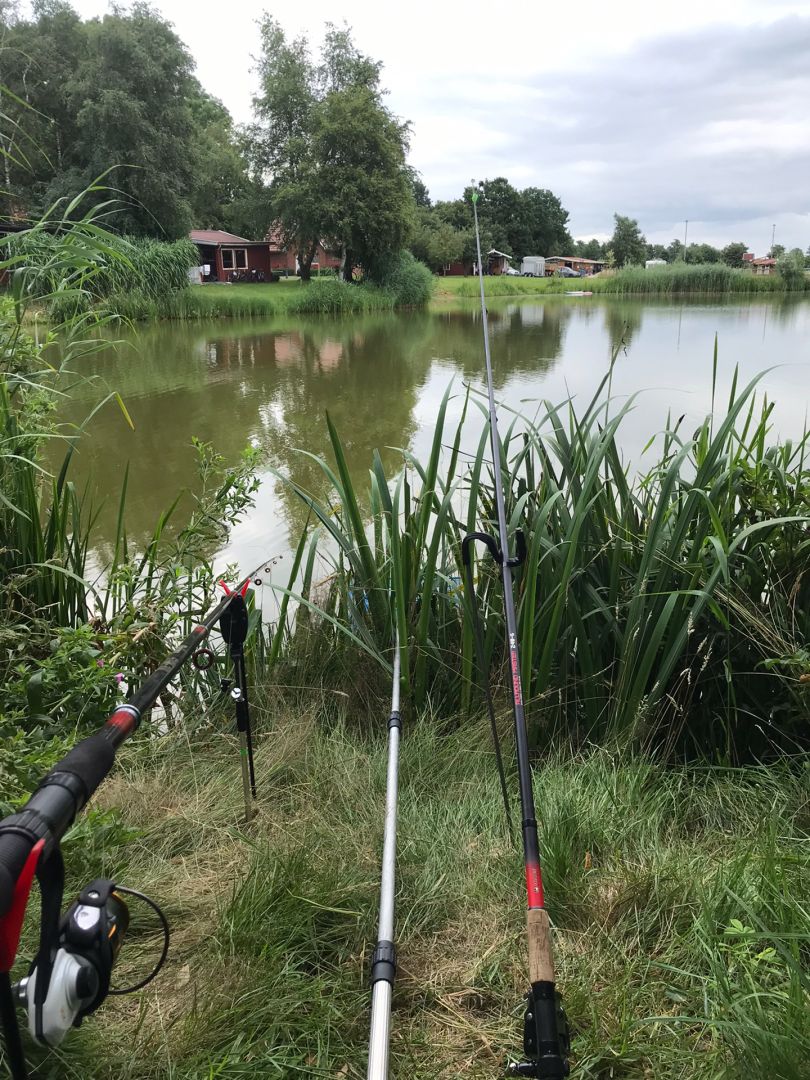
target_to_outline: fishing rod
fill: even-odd
[[[231,606],[237,611],[230,644],[237,640],[240,651],[247,631],[245,593],[258,568],[236,590],[230,590],[163,663],[109,717],[100,730],[78,742],[45,776],[22,809],[0,821],[0,1018],[12,1080],[27,1080],[28,1073],[16,1010],[18,1004],[26,1014],[31,1037],[44,1045],[58,1046],[69,1029],[98,1008],[109,994],[129,993],[142,988],[156,976],[166,958],[169,941],[168,922],[156,902],[108,878],[90,882],[62,917],[65,873],[60,841],[112,768],[118,748],[138,729],[142,718],[220,620],[226,619]],[[132,987],[112,989],[109,981],[130,920],[126,895],[142,900],[156,912],[165,936],[161,953],[152,973]],[[10,974],[16,958],[21,929],[34,878],[38,881],[41,900],[39,946],[26,978],[13,987]],[[244,655],[236,679],[244,689]],[[246,691],[242,722],[248,726]]]
[[[394,905],[399,748],[401,734],[400,699],[400,645],[398,630],[395,641],[390,717],[388,724],[388,756],[384,837],[382,861],[378,938],[372,959],[371,975],[372,991],[371,1020],[367,1080],[388,1080],[388,1070],[391,1006],[396,969],[396,951],[394,941]]]
[[[471,545],[478,541],[484,543],[500,568],[508,645],[520,796],[523,848],[527,894],[527,928],[530,989],[527,993],[524,1021],[524,1053],[528,1061],[509,1065],[510,1075],[560,1080],[569,1074],[567,1025],[556,987],[548,914],[545,907],[530,759],[520,672],[520,661],[511,569],[524,562],[526,551],[522,535],[517,535],[517,554],[510,558],[502,478],[502,450],[497,423],[477,206],[478,192],[472,194],[480,292],[488,398],[489,424],[498,530],[498,539],[484,533],[473,533],[465,537],[461,547],[465,568],[469,566]],[[468,586],[472,585],[471,569],[467,576]],[[473,589],[471,604],[477,605]]]

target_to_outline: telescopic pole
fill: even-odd
[[[394,906],[399,747],[401,733],[400,704],[400,646],[398,633],[396,634],[392,687],[391,711],[388,727],[388,754],[384,840],[382,861],[378,939],[373,956],[371,974],[372,992],[371,1022],[367,1079],[372,1080],[388,1080],[388,1070],[391,1005],[396,968],[396,952],[394,942]]]
[[[545,906],[526,723],[524,710],[511,567],[515,562],[508,557],[508,536],[501,470],[502,458],[495,403],[477,207],[478,196],[475,192],[472,197],[474,217],[488,397],[490,436],[498,527],[499,551],[510,668],[521,807],[523,847],[527,893],[527,926],[530,988],[528,993],[524,1032],[524,1051],[530,1060],[510,1067],[512,1075],[558,1079],[568,1075],[567,1042],[556,990],[549,921]]]

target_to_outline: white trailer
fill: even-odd
[[[545,258],[540,256],[527,256],[522,260],[520,272],[522,276],[531,277],[545,277]]]

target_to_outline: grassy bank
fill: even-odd
[[[114,999],[43,1062],[39,1075],[79,1076],[102,1080],[364,1077],[369,1013],[367,967],[375,936],[385,768],[383,721],[375,738],[362,742],[304,710],[281,720],[265,698],[258,746],[259,818],[247,832],[239,829],[238,755],[228,736],[211,734],[191,751],[185,739],[175,736],[132,747],[96,802],[95,841],[88,848],[86,825],[68,851],[74,881],[110,871],[161,900],[172,922],[175,937],[167,968],[139,999]],[[550,761],[536,770],[547,884],[562,988],[574,1034],[575,1074],[583,1080],[770,1077],[774,1080],[801,1080],[810,1051],[810,1023],[800,957],[809,944],[806,912],[810,897],[807,792],[800,769],[671,770],[597,751],[586,758]],[[406,725],[401,768],[398,916],[400,962],[393,1017],[392,1076],[422,1080],[499,1076],[503,1058],[519,1050],[525,973],[520,856],[503,834],[503,813],[486,732],[475,724],[445,736],[427,719]],[[140,948],[136,941],[121,960],[131,968]],[[230,730],[230,714],[220,717],[215,730]]]
[[[117,316],[134,320],[153,318],[188,319],[234,318],[283,314],[360,314],[406,308],[422,308],[429,302],[435,279],[425,266],[403,251],[388,260],[375,281],[348,283],[336,277],[322,277],[306,284],[296,279],[253,285],[205,286],[169,292],[157,299],[132,291],[111,296],[108,309]]]
[[[249,829],[240,828],[239,760],[216,669],[187,668],[162,697],[163,719],[143,727],[65,843],[70,892],[103,873],[155,896],[174,926],[170,965],[141,995],[111,1001],[55,1051],[30,1050],[38,1077],[101,1080],[237,1080],[320,1076],[362,1079],[368,1030],[367,965],[375,936],[385,769],[385,684],[395,626],[403,644],[405,736],[401,767],[398,921],[400,963],[394,1015],[393,1073],[419,1080],[499,1076],[504,1055],[519,1048],[525,969],[521,859],[505,831],[486,726],[480,723],[480,676],[503,679],[504,638],[499,576],[489,560],[476,559],[475,573],[486,624],[483,672],[473,662],[470,610],[460,588],[459,539],[466,530],[492,526],[492,478],[484,432],[477,454],[460,454],[461,431],[443,430],[450,390],[437,411],[435,442],[427,460],[386,476],[379,454],[371,460],[367,491],[353,489],[339,435],[331,426],[333,461],[321,463],[331,487],[322,501],[296,488],[311,513],[288,580],[300,607],[251,617],[248,650],[257,738],[258,818]],[[550,912],[580,1080],[807,1079],[810,869],[807,759],[796,754],[806,734],[808,442],[773,444],[771,403],[756,405],[753,385],[737,390],[691,435],[669,422],[642,477],[629,475],[615,438],[629,407],[609,400],[609,380],[588,408],[546,403],[533,419],[504,417],[504,476],[510,532],[522,527],[530,550],[515,577],[526,692],[537,745],[536,782]],[[0,483],[1,797],[18,804],[64,747],[98,725],[122,694],[116,673],[136,685],[211,605],[216,581],[208,559],[251,502],[257,464],[252,452],[231,468],[207,444],[197,444],[202,482],[188,525],[173,539],[166,530],[174,506],[161,515],[144,554],[134,551],[125,531],[127,474],[123,474],[115,548],[105,581],[87,596],[94,507],[70,486],[71,445],[58,478],[43,480],[36,456],[48,437],[50,401],[75,379],[70,367],[95,340],[79,315],[63,328],[69,347],[61,374],[45,363],[44,346],[20,327],[24,310],[0,305],[4,369],[0,381]],[[131,927],[118,984],[146,975],[156,946],[143,923]],[[75,296],[88,295],[98,256],[79,256],[69,247]],[[33,902],[17,975],[35,947]],[[775,765],[732,768],[727,763],[767,754]],[[686,756],[725,767],[679,766]]]
[[[634,267],[586,278],[545,278],[541,279],[501,276],[484,278],[486,296],[555,294],[584,290],[602,294],[664,296],[694,294],[717,295],[787,292],[785,281],[779,275],[757,276],[748,271],[715,264],[703,266],[698,265],[676,264],[671,267],[649,270]],[[459,297],[479,297],[479,285],[477,277],[438,278],[436,300],[445,301]],[[801,291],[810,291],[810,278],[806,274]]]
[[[396,296],[388,290],[368,285],[351,285],[333,278],[322,278],[306,284],[297,279],[284,279],[275,283],[190,287],[155,301],[136,292],[111,297],[110,306],[120,317],[137,321],[149,319],[203,320],[222,318],[269,317],[288,314],[359,314],[377,311],[392,311],[397,305]]]

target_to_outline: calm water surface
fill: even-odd
[[[422,456],[427,453],[440,400],[450,382],[457,390],[449,411],[450,422],[460,416],[466,383],[483,390],[480,316],[473,307],[445,312],[380,315],[338,320],[319,318],[242,323],[166,324],[149,327],[85,362],[83,372],[95,378],[78,386],[59,416],[66,423],[79,423],[110,388],[121,392],[136,426],[131,432],[115,405],[106,405],[94,419],[77,455],[74,480],[88,482],[102,504],[97,533],[101,563],[114,534],[118,495],[125,466],[130,464],[127,522],[131,537],[143,541],[180,489],[197,487],[193,436],[212,443],[231,462],[249,442],[265,450],[267,464],[254,510],[233,534],[221,558],[237,560],[247,570],[272,552],[288,556],[290,535],[298,532],[306,516],[295,496],[269,470],[274,466],[314,493],[324,495],[327,486],[317,465],[299,451],[328,455],[327,409],[341,434],[350,467],[359,484],[365,484],[373,448],[380,448],[386,469],[394,474],[405,447]],[[718,335],[721,385],[726,392],[736,363],[744,380],[775,364],[763,384],[777,404],[773,428],[783,436],[799,434],[804,426],[810,380],[810,304],[806,302],[668,303],[556,297],[540,301],[492,303],[490,314],[496,394],[500,401],[533,415],[542,399],[560,400],[572,393],[583,408],[607,369],[612,351],[623,342],[613,381],[613,396],[639,395],[621,436],[625,456],[637,464],[649,437],[663,426],[668,409],[695,425],[710,411],[713,340]],[[464,442],[472,450],[483,422],[474,408]]]

